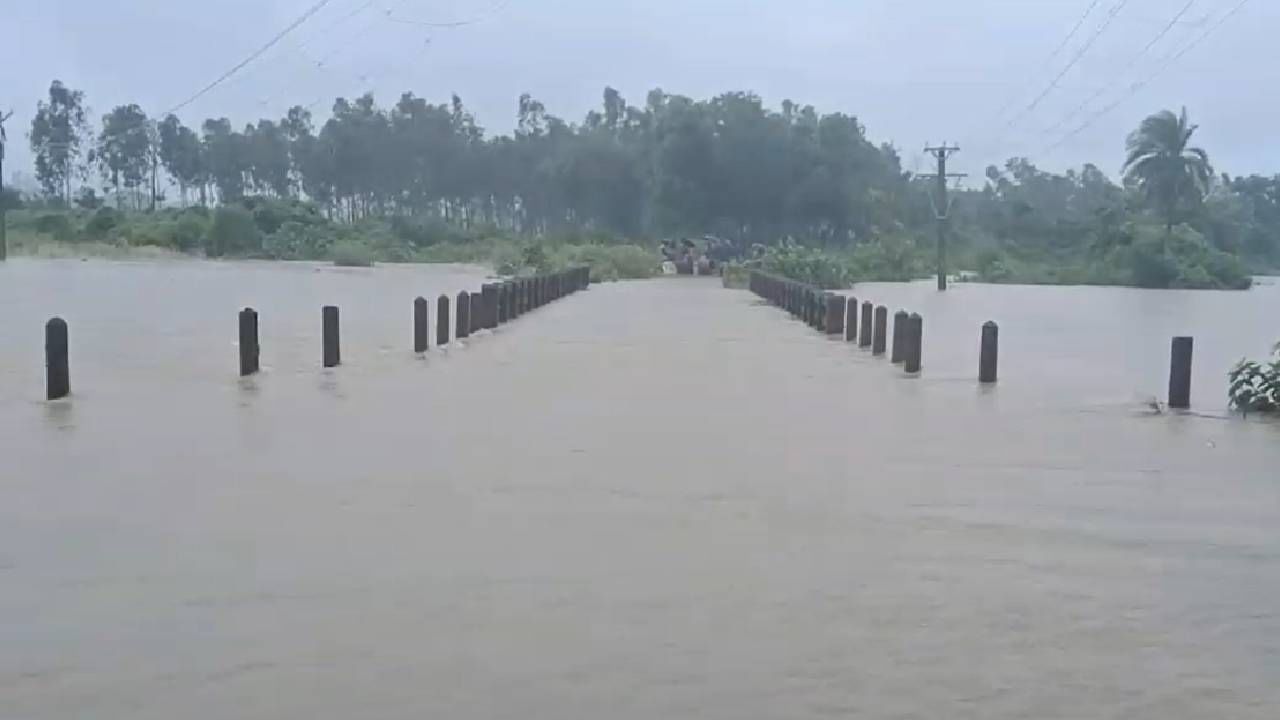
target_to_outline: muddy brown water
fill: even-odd
[[[1275,285],[1244,293],[1148,293],[1107,289],[962,286],[941,297],[924,285],[861,285],[853,294],[926,316],[925,376],[915,380],[845,344],[829,341],[745,293],[690,278],[598,285],[459,346],[417,358],[410,353],[412,298],[478,286],[483,275],[468,267],[343,270],[303,265],[10,261],[0,278],[0,718],[527,718],[532,717],[1275,718],[1280,694],[1280,425],[1225,415],[1220,367],[1277,339]],[[1169,335],[1197,336],[1196,414],[1150,413],[1143,395],[1164,395]],[[42,321],[56,312],[70,321],[74,394],[70,402],[42,402]],[[235,310],[248,303],[261,312],[264,374],[249,381],[235,378]],[[978,323],[991,317],[1002,322],[1002,382],[994,390],[975,387]],[[343,306],[343,367],[320,370],[320,305]]]

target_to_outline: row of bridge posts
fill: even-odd
[[[920,315],[901,310],[893,314],[891,342],[886,340],[889,324],[888,308],[867,302],[859,303],[857,299],[822,291],[811,285],[762,272],[753,272],[748,286],[752,292],[831,336],[843,336],[844,340],[870,350],[875,357],[884,355],[888,346],[891,363],[903,365],[905,372],[915,374],[921,371],[923,324]],[[1172,341],[1168,403],[1171,408],[1184,409],[1190,407],[1190,399],[1193,338],[1176,336]],[[999,327],[993,320],[981,326],[978,379],[981,384],[994,384],[998,381]]]
[[[590,282],[589,268],[582,266],[562,271],[484,284],[478,292],[458,292],[455,306],[448,295],[440,295],[436,302],[436,342],[439,347],[450,343],[450,320],[455,322],[456,339],[466,338],[481,330],[493,330],[525,313],[588,287]],[[50,400],[62,399],[71,393],[68,325],[64,319],[56,317],[47,322],[45,328],[46,372],[46,397]],[[244,308],[238,315],[239,374],[249,376],[260,372],[259,312],[252,308]],[[321,358],[323,367],[332,368],[341,365],[340,338],[340,311],[337,306],[327,305],[322,308]],[[429,302],[419,296],[413,302],[412,346],[415,354],[429,351],[430,329]]]
[[[816,329],[834,338],[842,337],[845,341],[871,351],[874,356],[884,356],[889,348],[889,314],[887,306],[874,306],[870,301],[860,303],[856,298],[821,290],[811,285],[761,272],[753,272],[749,281],[749,289],[769,302],[788,311]],[[891,363],[902,364],[908,374],[918,374],[921,369],[923,322],[920,315],[899,311],[894,315]]]

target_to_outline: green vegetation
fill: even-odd
[[[377,262],[468,263],[486,265],[503,274],[518,275],[552,271],[587,264],[595,281],[650,277],[660,272],[660,256],[654,248],[622,242],[605,234],[567,233],[528,238],[485,225],[465,230],[434,220],[421,222],[403,218],[369,218],[353,223],[332,222],[306,202],[250,198],[211,210],[196,207],[179,210],[165,209],[152,213],[122,212],[110,207],[71,211],[28,208],[9,212],[11,250],[14,254],[56,258],[93,256],[115,258],[176,257],[183,253],[216,257],[324,261],[347,266],[369,266]]]
[[[356,241],[344,240],[335,244],[331,249],[331,256],[335,265],[347,267],[371,267],[374,263],[374,251],[370,246]]]
[[[558,118],[528,94],[520,98],[515,133],[489,137],[458,96],[436,105],[407,92],[386,108],[369,95],[336,101],[322,123],[301,107],[239,128],[224,118],[210,118],[193,129],[172,115],[153,122],[136,104],[113,107],[91,131],[84,94],[55,81],[38,108],[29,135],[43,197],[25,199],[30,211],[49,217],[24,231],[67,245],[88,240],[130,247],[153,246],[216,257],[484,262],[507,272],[586,259],[601,278],[646,276],[659,270],[655,249],[660,239],[714,234],[732,241],[744,258],[753,245],[771,249],[757,258],[777,272],[828,287],[863,280],[904,280],[928,274],[933,267],[935,215],[931,182],[903,170],[896,148],[873,142],[857,118],[787,101],[772,110],[753,94],[738,91],[699,101],[654,89],[639,106],[606,87],[602,106],[575,123]],[[986,170],[985,187],[954,192],[950,250],[953,268],[983,282],[1087,283],[1190,288],[1247,288],[1250,274],[1280,268],[1280,177],[1215,175],[1205,151],[1190,145],[1196,130],[1186,114],[1163,111],[1148,118],[1129,136],[1121,185],[1092,165],[1057,175],[1018,157]]]
[[[1230,371],[1228,393],[1231,406],[1244,413],[1255,412],[1273,412],[1280,411],[1280,344],[1276,344],[1271,360],[1266,362],[1242,360]]]

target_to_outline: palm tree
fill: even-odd
[[[1201,148],[1187,146],[1198,126],[1190,124],[1185,107],[1179,116],[1168,109],[1147,117],[1127,139],[1127,157],[1124,167],[1125,180],[1140,190],[1151,204],[1163,215],[1166,225],[1166,241],[1171,235],[1180,207],[1185,203],[1196,204],[1207,194],[1213,173],[1207,153]]]

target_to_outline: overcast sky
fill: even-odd
[[[638,105],[652,87],[700,98],[729,90],[754,90],[775,108],[784,98],[858,116],[872,139],[898,145],[908,170],[927,169],[919,149],[928,141],[961,142],[956,168],[980,176],[983,166],[1019,154],[1053,170],[1092,161],[1114,176],[1122,159],[1124,135],[1151,111],[1187,105],[1218,170],[1236,174],[1280,172],[1280,149],[1274,141],[1280,104],[1280,63],[1276,62],[1275,36],[1280,27],[1280,1],[1253,0],[1175,63],[1167,60],[1216,24],[1240,0],[1196,0],[1160,42],[1143,52],[1188,0],[1042,0],[332,0],[270,52],[178,113],[191,126],[210,116],[228,116],[239,125],[261,117],[279,117],[292,104],[310,105],[322,119],[336,95],[353,96],[370,89],[386,105],[407,89],[438,102],[457,92],[489,131],[510,131],[519,93],[530,92],[554,114],[575,121],[599,103],[603,86],[612,85]],[[314,5],[315,0],[6,0],[0,13],[0,108],[14,108],[5,173],[33,174],[26,136],[34,109],[54,77],[85,92],[97,127],[105,110],[132,101],[158,117],[237,64]],[[1091,126],[1055,148],[1059,140],[1097,115]],[[1135,94],[1129,88],[1162,68],[1163,72]],[[1093,4],[1080,29],[1065,46],[1070,30]],[[459,27],[425,26],[470,21]],[[1123,98],[1108,114],[1097,113]]]

